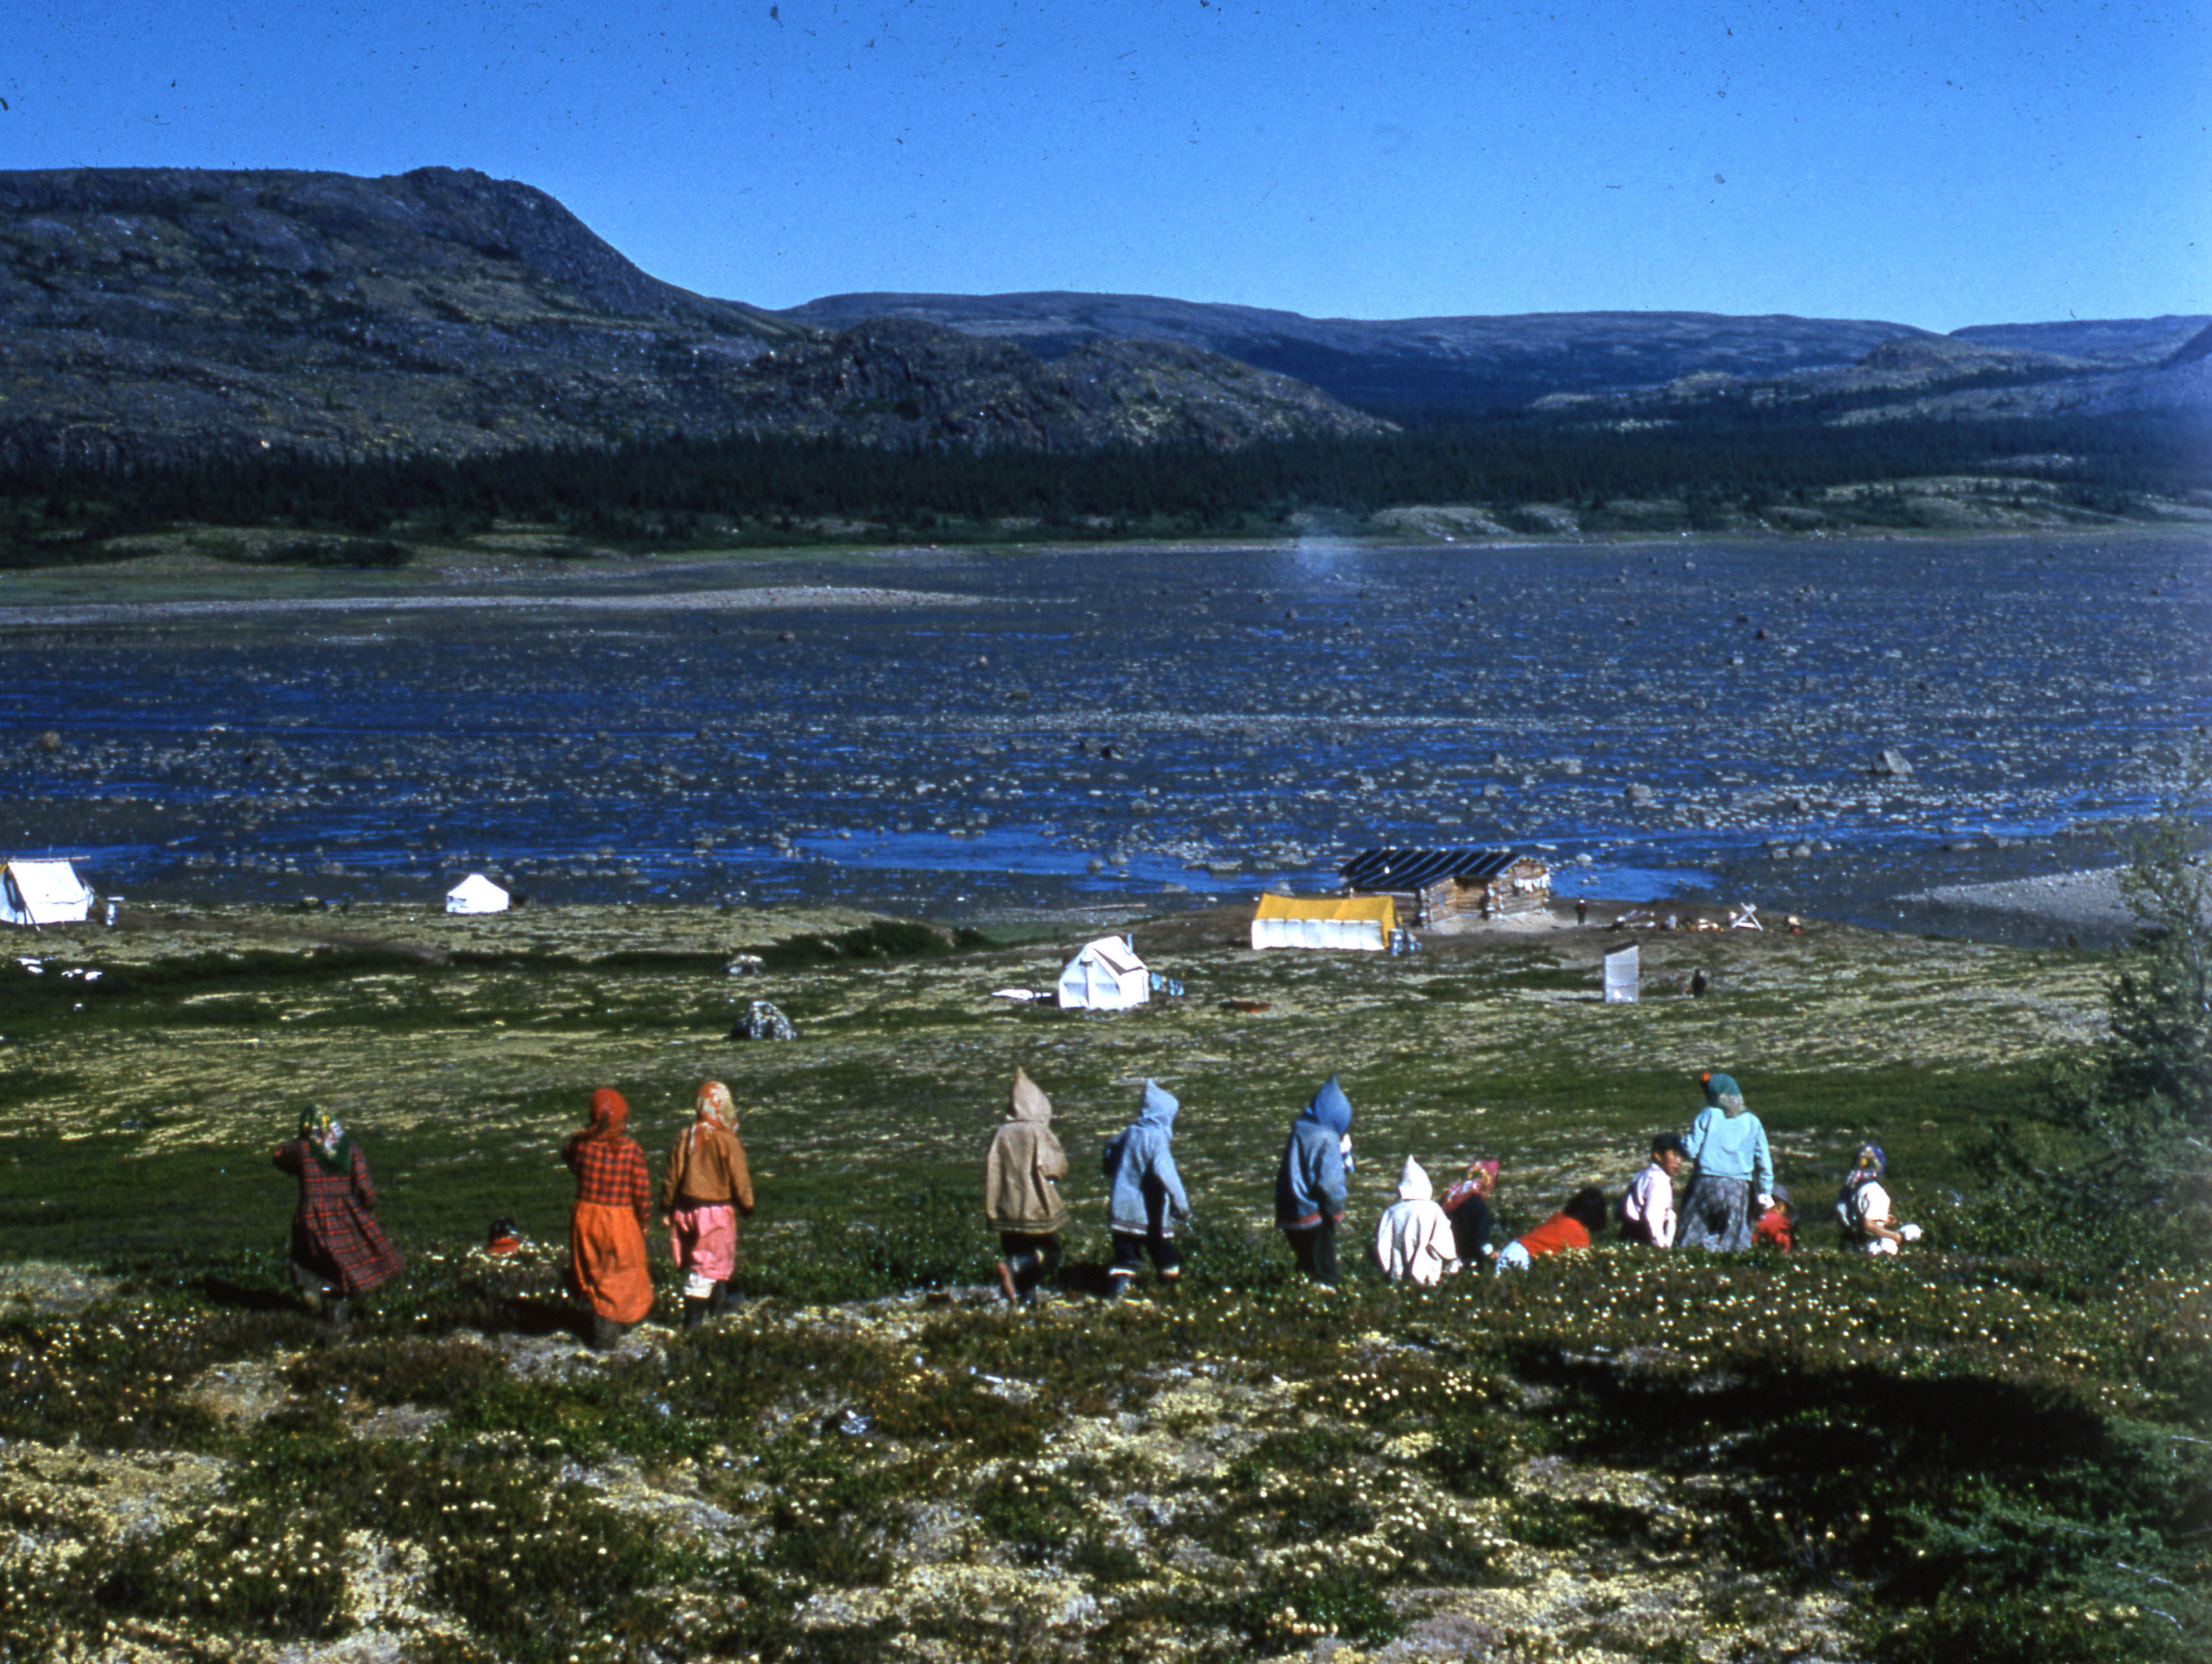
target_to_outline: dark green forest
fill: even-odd
[[[1482,503],[1510,515],[1516,504],[1561,504],[1578,511],[1587,529],[1643,529],[1653,503],[1673,503],[1673,524],[1712,527],[1848,485],[1877,487],[1932,475],[1988,474],[2036,490],[2042,500],[2100,515],[2128,515],[2146,496],[2176,497],[2212,487],[2212,431],[2159,419],[2113,418],[1820,425],[1804,412],[1733,407],[1670,425],[1622,430],[1548,417],[1412,420],[1396,434],[1376,439],[1316,438],[1221,451],[1118,448],[1085,454],[880,448],[829,442],[745,437],[663,440],[596,449],[523,450],[465,459],[424,457],[341,461],[279,454],[114,471],[0,469],[0,564],[44,565],[89,558],[104,539],[198,524],[434,540],[465,538],[505,521],[547,526],[597,543],[646,550],[745,538],[821,541],[820,520],[863,523],[878,534],[1150,536],[1272,531],[1301,511],[1363,515],[1399,504]],[[1862,523],[1913,523],[1900,504],[1887,521],[1879,491],[1854,503],[1850,517]],[[392,545],[362,559],[392,564],[405,552]],[[330,549],[308,540],[299,559],[315,564]]]

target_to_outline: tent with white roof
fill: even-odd
[[[1148,1003],[1151,992],[1149,971],[1128,938],[1110,936],[1091,941],[1064,968],[1058,981],[1058,1001],[1062,1009],[1121,1009]]]
[[[507,891],[482,874],[471,874],[447,893],[446,910],[449,914],[484,914],[503,912],[510,907],[510,896]]]
[[[29,927],[85,920],[95,899],[94,892],[82,881],[68,860],[29,861],[15,859],[0,867],[0,923]]]

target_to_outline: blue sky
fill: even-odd
[[[0,42],[0,168],[123,166],[317,168],[376,175],[428,164],[471,167],[544,188],[653,275],[715,296],[778,307],[846,290],[1137,292],[1366,318],[1622,308],[1872,317],[1946,330],[1973,323],[2212,311],[2212,18],[2193,7],[2033,0],[1890,7],[1805,0],[1721,4],[1471,6],[1197,0],[942,4],[934,0],[387,0],[375,6],[17,1]]]

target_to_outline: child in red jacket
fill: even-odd
[[[1527,1269],[1534,1259],[1568,1249],[1589,1247],[1595,1236],[1605,1228],[1608,1208],[1603,1192],[1596,1186],[1585,1186],[1573,1195],[1562,1210],[1509,1245],[1496,1256],[1496,1270]]]
[[[1754,1222],[1752,1232],[1753,1247],[1771,1247],[1784,1253],[1794,1251],[1793,1220],[1788,1206],[1789,1196],[1786,1189],[1777,1184],[1769,1198],[1770,1204]]]

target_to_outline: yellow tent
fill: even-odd
[[[1394,899],[1389,896],[1350,898],[1297,897],[1268,894],[1261,896],[1251,924],[1251,946],[1255,949],[1279,948],[1329,948],[1383,952],[1396,925]]]

